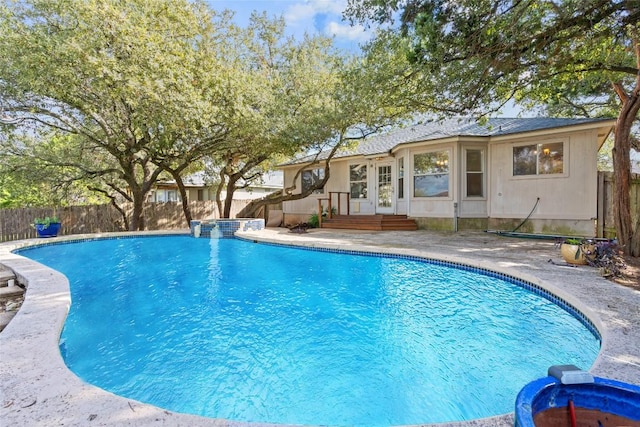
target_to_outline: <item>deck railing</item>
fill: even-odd
[[[341,201],[343,197],[341,196],[346,195],[346,215],[350,214],[350,192],[332,192],[328,192],[328,197],[318,199],[318,225],[320,229],[322,227],[323,211],[323,200],[328,202],[327,218],[331,220],[333,213],[333,203],[334,195],[337,195],[337,203],[336,214],[341,215],[342,213],[342,206]]]

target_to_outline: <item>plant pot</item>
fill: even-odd
[[[593,245],[581,244],[573,244],[563,243],[560,248],[562,257],[567,263],[577,265],[586,265],[587,263],[586,253],[584,252],[591,253],[594,251],[589,248]]]
[[[61,223],[50,223],[48,226],[44,224],[34,224],[39,237],[43,238],[50,237],[55,237],[58,233],[61,226]]]

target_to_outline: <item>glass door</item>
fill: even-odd
[[[377,163],[376,168],[376,213],[389,214],[394,214],[394,199],[393,176],[393,162],[386,162],[384,163]]]

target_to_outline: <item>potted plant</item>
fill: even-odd
[[[58,233],[61,226],[60,220],[56,216],[48,217],[41,218],[34,218],[34,227],[35,227],[39,237],[55,237]]]
[[[587,257],[593,257],[595,250],[595,246],[594,242],[588,239],[576,238],[565,238],[560,247],[562,258],[569,264],[582,265],[587,265]]]

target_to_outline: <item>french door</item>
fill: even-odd
[[[393,214],[395,209],[395,202],[394,204],[395,197],[393,183],[393,162],[376,163],[376,213],[385,214]]]

